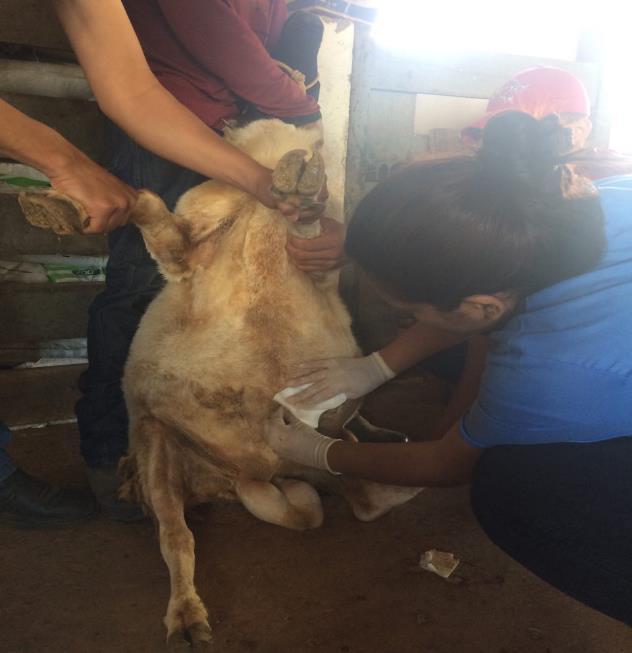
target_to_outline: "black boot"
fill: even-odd
[[[66,526],[89,519],[97,513],[97,506],[93,497],[88,494],[77,491],[57,488],[40,479],[33,477],[18,469],[0,483],[0,523],[23,528],[54,528]]]
[[[102,515],[108,519],[121,522],[134,522],[146,519],[144,512],[139,505],[120,499],[118,495],[121,480],[117,472],[117,466],[104,466],[96,468],[88,468],[88,479],[92,490],[99,504]]]

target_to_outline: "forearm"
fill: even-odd
[[[436,439],[444,435],[449,428],[467,413],[478,395],[482,376],[485,366],[488,348],[488,338],[484,336],[475,336],[469,339],[464,368],[458,383],[451,397],[445,412],[441,419],[435,428],[433,434]]]
[[[462,334],[447,332],[418,323],[414,325],[405,331],[380,351],[382,358],[391,370],[397,374],[402,372],[428,357],[440,351],[447,349],[464,341],[467,337]]]
[[[226,181],[252,193],[268,178],[268,172],[253,160],[224,141],[189,110],[177,101],[158,81],[149,68],[135,33],[119,0],[56,0],[55,5],[59,17],[90,83],[93,92],[102,110],[135,140],[147,149],[167,159],[207,176]],[[116,44],[111,40],[116,34]]]
[[[4,101],[0,99],[0,154],[14,159],[38,169],[48,176],[53,177],[61,170],[71,167],[74,160],[86,159],[85,155],[54,130],[22,113]]]
[[[333,471],[349,476],[381,483],[414,487],[429,486],[454,486],[468,483],[474,463],[478,455],[477,451],[461,458],[446,453],[440,441],[436,441],[407,444],[357,444],[339,441],[330,447],[327,458],[329,466]]]
[[[267,177],[268,172],[254,160],[225,141],[191,112],[182,105],[156,81],[150,85],[142,92],[133,96],[119,92],[103,94],[100,104],[105,114],[131,136],[139,144],[164,158],[211,178],[219,179],[254,194],[263,177]]]

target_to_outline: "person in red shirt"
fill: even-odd
[[[296,124],[305,124],[320,119],[319,105],[278,64],[272,56],[288,17],[285,3],[281,0],[188,0],[185,4],[172,0],[127,0],[124,4],[152,71],[169,91],[208,125],[219,131],[224,128],[225,121],[237,118],[241,113],[244,102],[253,105],[265,115]]]
[[[320,111],[316,100],[305,92],[305,87],[286,72],[273,57],[281,43],[303,42],[309,53],[303,74],[308,85],[315,80],[317,47],[313,47],[314,20],[322,28],[316,16],[304,15],[289,21],[283,0],[187,0],[186,4],[175,0],[132,0],[123,3],[153,73],[167,90],[211,128],[221,133],[226,121],[239,118],[249,105],[260,114],[300,125],[320,120]],[[89,367],[79,381],[83,394],[76,406],[83,456],[87,463],[90,483],[105,516],[127,522],[142,517],[139,508],[118,500],[117,463],[127,449],[127,415],[121,388],[121,378],[129,347],[142,315],[164,283],[135,226],[128,224],[110,233],[106,288],[91,305],[88,329]],[[165,160],[140,147],[112,123],[107,124],[111,172],[134,188],[148,188],[161,196],[171,210],[184,191],[204,180],[201,175]],[[344,230],[332,228],[332,222],[322,217],[324,232],[314,248],[314,241],[293,256],[300,268],[327,270],[337,266],[343,257]],[[288,37],[288,30],[304,30],[299,39]]]

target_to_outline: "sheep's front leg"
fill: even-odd
[[[152,501],[155,514],[159,524],[160,550],[169,570],[170,577],[171,593],[164,622],[167,629],[167,643],[169,650],[186,650],[192,645],[194,650],[203,650],[210,645],[212,638],[211,630],[208,624],[206,608],[197,593],[193,583],[195,559],[194,552],[194,538],[185,521],[183,505],[166,496],[155,496]]]
[[[174,451],[168,446],[168,439],[174,436],[171,428],[154,419],[146,419],[136,428],[145,432],[136,435],[151,437],[146,476],[143,481],[145,498],[158,521],[160,549],[169,571],[171,593],[164,621],[167,631],[167,644],[170,651],[187,650],[192,646],[194,651],[208,650],[212,640],[207,611],[195,588],[194,581],[195,556],[193,535],[185,521],[181,478],[173,459]]]

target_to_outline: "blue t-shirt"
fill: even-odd
[[[462,422],[461,431],[466,441],[475,446],[484,447],[506,444],[535,444],[561,442],[589,442],[632,435],[632,176],[606,178],[597,183],[605,219],[607,247],[601,262],[595,269],[542,290],[527,297],[524,311],[510,319],[505,327],[490,336],[490,351],[478,399]]]

